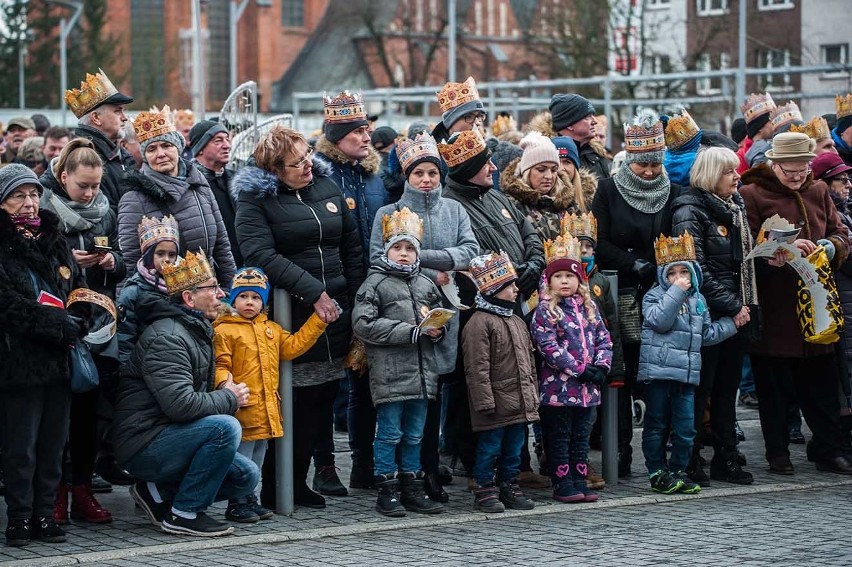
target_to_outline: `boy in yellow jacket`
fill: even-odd
[[[283,435],[282,418],[278,393],[280,360],[291,360],[303,354],[314,345],[328,326],[314,313],[298,331],[292,334],[267,317],[265,311],[269,293],[268,278],[260,268],[246,266],[235,274],[231,288],[230,302],[236,314],[222,315],[214,322],[216,365],[215,384],[217,388],[230,381],[246,384],[250,390],[249,404],[239,409],[236,415],[242,426],[243,434],[238,451],[262,468],[268,440]],[[248,523],[271,518],[273,512],[261,506],[253,493],[247,499],[230,499],[225,517],[232,521]]]

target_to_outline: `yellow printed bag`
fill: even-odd
[[[821,245],[805,259],[814,267],[815,279],[808,280],[810,276],[800,273],[801,277],[798,282],[797,309],[800,326],[804,340],[811,343],[824,345],[834,343],[839,340],[839,333],[843,327],[843,316],[838,291],[832,273],[829,260],[824,249]]]

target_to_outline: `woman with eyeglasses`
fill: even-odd
[[[8,521],[5,529],[6,545],[25,546],[34,538],[49,542],[65,542],[65,534],[53,520],[53,508],[61,475],[62,453],[68,433],[71,402],[70,379],[68,362],[71,345],[87,333],[86,325],[65,311],[64,303],[72,289],[85,286],[85,280],[67,249],[58,216],[39,207],[44,188],[30,169],[20,164],[10,164],[0,170],[0,288],[3,298],[0,314],[0,413],[5,436],[2,457],[5,476],[5,498]]]
[[[361,239],[357,223],[339,188],[331,178],[331,165],[313,153],[304,137],[294,130],[276,126],[260,139],[254,150],[256,167],[245,167],[235,177],[231,190],[237,201],[236,225],[241,251],[248,265],[260,267],[267,275],[272,286],[289,292],[292,297],[292,326],[299,329],[313,312],[329,325],[325,334],[308,352],[293,361],[294,502],[297,506],[325,508],[325,498],[307,486],[307,473],[323,427],[331,427],[334,402],[342,375],[343,361],[351,341],[351,309],[356,292],[365,276]],[[268,451],[263,469],[262,506],[275,508],[275,488],[274,459]],[[316,462],[317,467],[334,466],[333,462]]]
[[[813,434],[808,450],[809,459],[816,463],[817,470],[852,475],[852,464],[842,455],[838,394],[838,372],[833,345],[822,345],[805,342],[800,329],[797,311],[799,275],[786,264],[785,252],[779,251],[774,258],[754,261],[758,296],[763,307],[763,336],[748,346],[759,404],[760,419],[770,474],[794,475],[794,469],[789,457],[787,418],[788,401],[797,401]],[[744,172],[740,189],[752,234],[755,238],[765,220],[777,214],[801,230],[794,244],[805,257],[822,245],[835,271],[844,264],[849,252],[849,233],[831,200],[828,187],[823,183],[815,183],[809,163],[815,158],[815,142],[803,133],[783,133],[774,137],[771,149],[766,152],[768,161]]]

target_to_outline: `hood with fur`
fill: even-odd
[[[242,168],[235,176],[230,187],[232,198],[236,201],[241,193],[250,194],[262,199],[276,195],[281,183],[277,176],[271,172],[254,166],[248,166]],[[312,158],[312,170],[314,177],[329,177],[333,171],[330,162],[315,154]]]
[[[537,205],[541,196],[537,191],[524,182],[522,178],[514,174],[521,158],[516,158],[503,169],[500,179],[500,190],[525,205],[533,206]],[[577,205],[574,190],[574,185],[565,172],[560,170],[556,186],[551,190],[550,196],[553,200],[550,208],[556,211],[563,211]],[[577,170],[586,208],[589,209],[597,187],[597,179],[595,175],[583,168]]]
[[[333,162],[341,164],[351,164],[353,161],[340,151],[336,145],[332,143],[322,134],[317,140],[315,146],[315,150],[319,152]],[[358,162],[368,175],[377,175],[380,173],[382,164],[381,155],[370,145],[368,156]]]

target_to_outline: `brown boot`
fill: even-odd
[[[112,521],[112,517],[110,512],[102,507],[92,493],[92,489],[90,484],[80,484],[71,487],[71,517],[74,519],[81,519],[91,523],[107,523]]]
[[[588,467],[588,473],[586,479],[586,483],[588,488],[592,490],[602,490],[605,486],[605,482],[602,476],[589,464]]]

